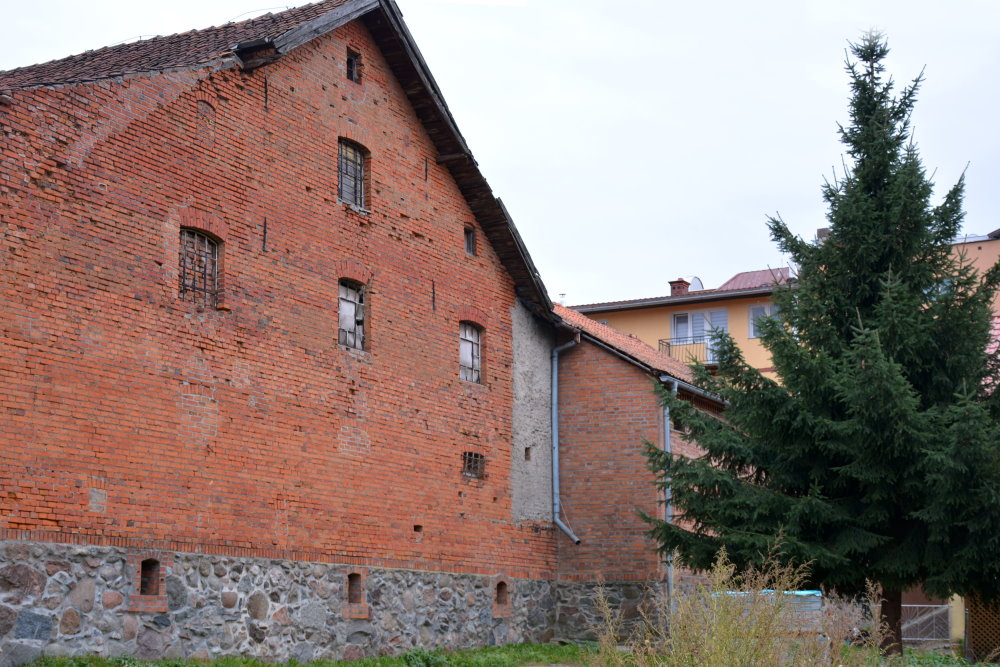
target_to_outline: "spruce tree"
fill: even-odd
[[[992,297],[1000,280],[1000,264],[981,276],[950,252],[962,222],[963,179],[950,189],[937,206],[932,205],[932,186],[910,137],[910,118],[922,76],[896,94],[882,63],[890,50],[881,36],[871,33],[852,45],[846,68],[851,81],[850,122],[839,130],[846,152],[844,173],[822,187],[828,208],[829,237],[809,243],[793,235],[780,218],[768,219],[772,238],[798,267],[797,278],[774,294],[778,315],[760,323],[762,344],[770,351],[778,382],[748,366],[730,336],[716,331],[717,373],[696,368],[697,384],[729,402],[723,419],[716,419],[665,393],[662,399],[707,454],[692,460],[649,448],[650,463],[663,486],[671,490],[672,520],[655,524],[651,532],[665,554],[677,552],[682,565],[708,569],[720,547],[739,565],[755,565],[775,544],[792,563],[809,563],[814,584],[842,594],[862,593],[867,579],[881,584],[893,643],[900,645],[900,592],[921,586],[931,595],[978,595],[988,599],[1000,594],[1000,398],[997,354],[988,354]]]

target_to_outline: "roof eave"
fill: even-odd
[[[364,19],[438,151],[437,162],[447,168],[494,249],[514,282],[518,297],[538,316],[551,322],[555,321],[551,303],[537,270],[505,206],[495,195],[481,172],[417,45],[402,19],[402,15],[394,0],[376,0],[380,11],[365,14]]]
[[[658,297],[622,302],[614,302],[573,306],[573,310],[583,313],[594,313],[668,306],[717,301],[756,296],[767,296],[786,285],[769,286],[728,291],[702,295],[696,294],[668,297]]]

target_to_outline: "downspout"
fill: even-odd
[[[667,554],[667,594],[671,612],[675,611],[674,586],[674,577],[673,552]],[[664,452],[669,455],[672,453],[670,407],[664,404],[662,416],[664,433]],[[670,522],[672,513],[671,499],[672,491],[669,478],[664,488],[665,521]],[[660,381],[671,385],[671,394],[676,396],[678,389],[678,381],[668,376],[660,376]]]
[[[551,455],[552,467],[552,490],[553,522],[578,546],[582,542],[561,519],[560,478],[559,453],[559,422],[558,399],[559,363],[559,354],[579,343],[579,333],[575,339],[554,348],[551,353],[551,417],[552,451]]]

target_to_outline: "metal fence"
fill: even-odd
[[[902,634],[904,642],[912,642],[922,645],[926,643],[948,642],[950,640],[949,605],[926,605],[902,604]]]

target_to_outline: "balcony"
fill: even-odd
[[[686,364],[699,362],[707,366],[717,365],[717,359],[709,336],[697,336],[658,340],[659,351]]]

